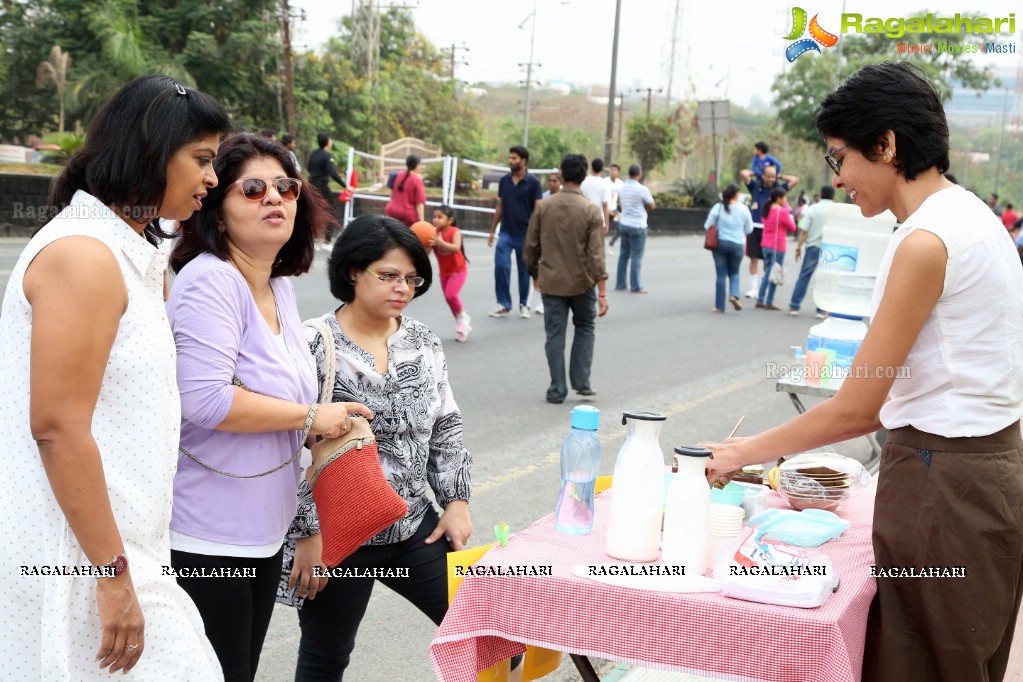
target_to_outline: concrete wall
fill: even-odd
[[[45,210],[47,196],[52,178],[47,176],[4,174],[0,174],[0,236],[29,236],[40,224],[40,219]]]

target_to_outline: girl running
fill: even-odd
[[[440,274],[440,283],[446,300],[456,320],[456,341],[462,342],[466,341],[472,329],[470,325],[470,317],[460,301],[459,294],[466,280],[468,272],[461,231],[456,225],[454,209],[446,204],[434,209],[432,224],[437,228],[438,235],[429,242],[437,257]]]

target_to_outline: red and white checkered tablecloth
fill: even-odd
[[[552,513],[512,536],[507,547],[493,547],[476,566],[552,566],[553,577],[509,576],[466,576],[430,647],[430,657],[439,680],[446,682],[474,682],[477,672],[524,650],[525,644],[660,669],[712,676],[725,680],[787,682],[854,682],[860,679],[868,609],[876,589],[868,568],[874,563],[871,539],[873,492],[867,490],[845,501],[838,513],[853,524],[841,537],[817,549],[828,556],[841,581],[840,587],[823,606],[812,609],[777,606],[730,599],[715,593],[668,593],[632,589],[600,583],[574,576],[572,565],[618,563],[604,552],[611,490],[597,497],[595,525],[591,535],[577,536],[556,532]],[[778,495],[770,493],[768,506],[786,506]]]

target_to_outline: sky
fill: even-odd
[[[745,0],[740,3],[715,0],[622,0],[617,79],[617,90],[636,100],[648,97],[645,88],[661,89],[663,98],[669,86],[669,69],[676,4],[680,9],[671,91],[674,99],[686,95],[699,99],[728,99],[746,106],[754,96],[765,103],[771,102],[770,84],[789,65],[783,54],[792,25],[791,5]],[[534,81],[603,86],[605,94],[610,78],[615,0],[540,0],[517,2],[502,0],[379,0],[382,7],[400,4],[411,8],[417,28],[438,47],[465,46],[469,51],[457,50],[458,58],[469,63],[456,65],[457,78],[470,82],[524,82],[526,70],[518,65],[530,62],[530,44],[533,37]],[[929,10],[946,17],[967,10],[994,18],[1016,13],[1016,35],[1002,35],[999,41],[1016,43],[1016,54],[968,56],[1012,73],[1023,64],[1020,34],[1023,29],[1023,10],[1018,2],[1006,0],[973,0],[969,3],[908,0],[816,0],[803,0],[801,6],[825,29],[838,34],[843,11],[884,19]],[[291,5],[305,9],[307,20],[300,26],[295,43],[318,49],[336,30],[338,18],[351,12],[353,1],[293,0]],[[533,34],[533,5],[537,6]],[[816,58],[813,53],[799,58]]]

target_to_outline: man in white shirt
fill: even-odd
[[[608,232],[610,220],[611,192],[610,185],[601,175],[603,168],[603,161],[599,158],[594,158],[591,163],[591,173],[583,181],[580,186],[580,191],[596,205],[600,211],[603,219],[603,228],[604,234]]]
[[[613,254],[614,243],[618,240],[620,233],[619,229],[621,214],[619,203],[620,192],[625,183],[620,178],[620,166],[617,164],[611,164],[609,172],[609,178],[606,179],[611,188],[610,240],[608,246],[608,254]]]

